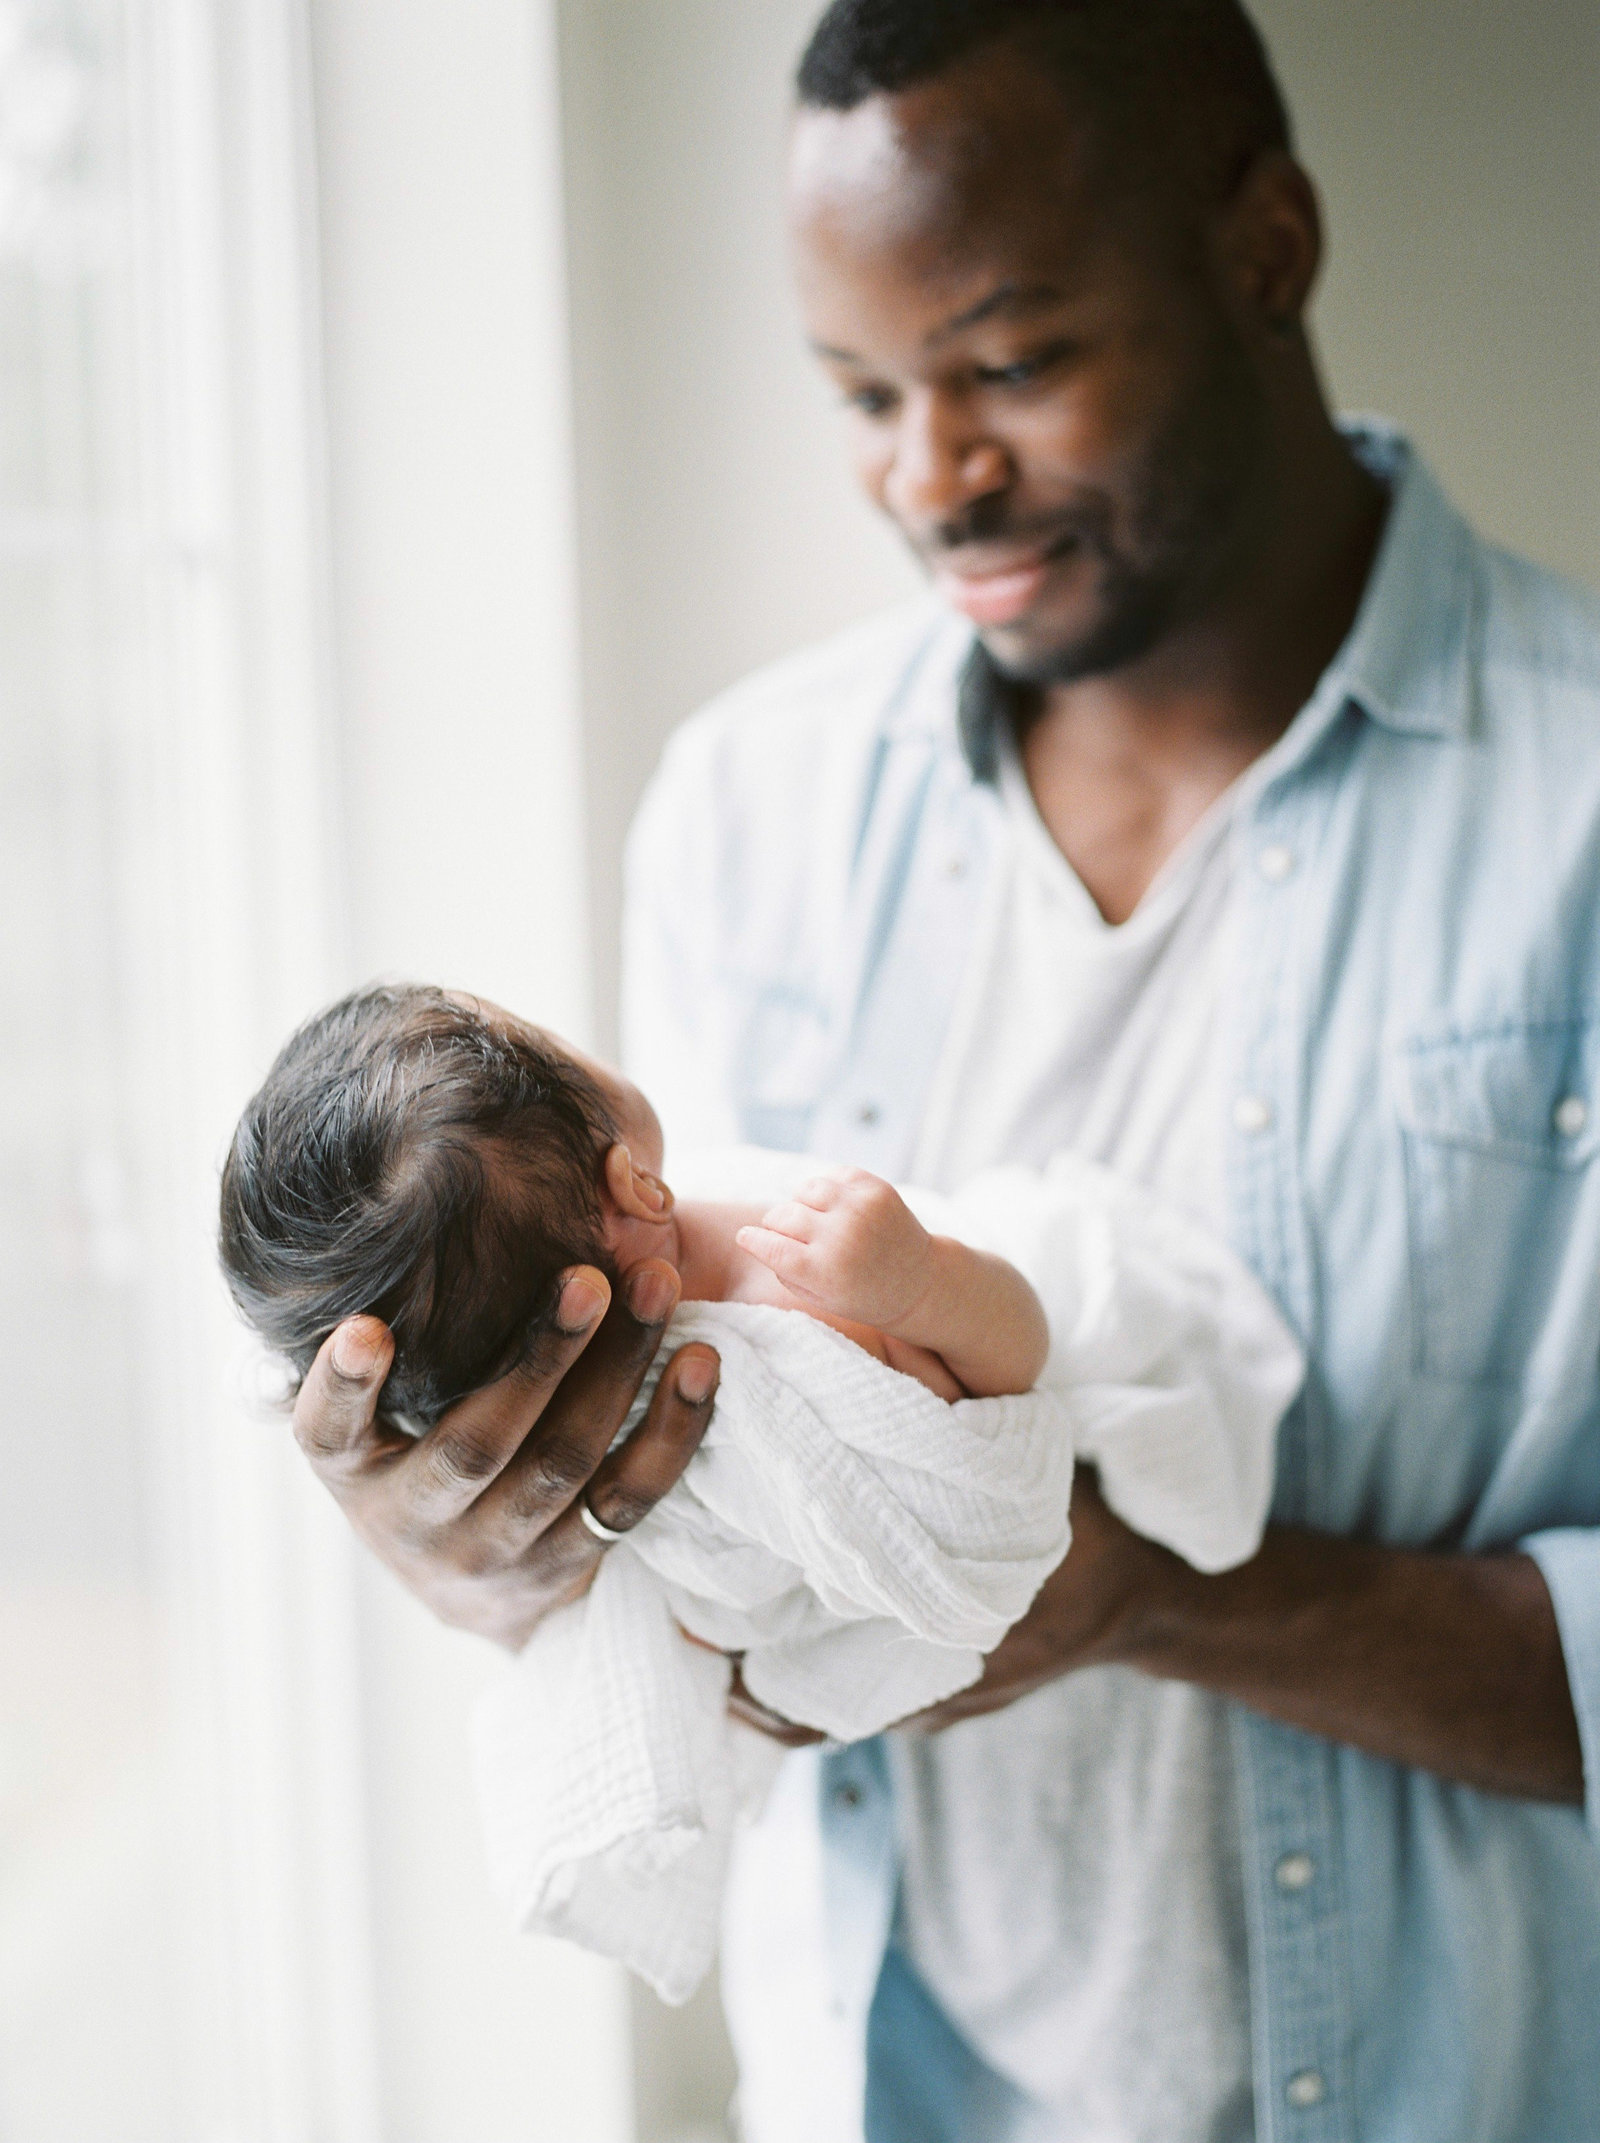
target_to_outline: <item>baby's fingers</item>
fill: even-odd
[[[763,1215],[759,1225],[762,1230],[790,1237],[802,1243],[813,1242],[824,1223],[823,1211],[799,1200],[786,1200],[774,1206]]]
[[[791,1202],[820,1213],[833,1209],[841,1200],[854,1172],[837,1169],[831,1172],[819,1174],[808,1179],[796,1188]]]
[[[806,1285],[813,1261],[810,1246],[792,1236],[763,1225],[740,1227],[735,1238],[740,1247],[767,1267],[795,1293],[804,1294],[813,1291]]]

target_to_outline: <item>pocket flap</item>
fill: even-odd
[[[1557,1170],[1586,1164],[1600,1143],[1600,1020],[1588,1019],[1504,1026],[1470,1033],[1418,1038],[1398,1049],[1395,1060],[1397,1106],[1404,1128],[1419,1136]]]

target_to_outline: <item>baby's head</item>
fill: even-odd
[[[542,1032],[475,1000],[428,987],[392,985],[357,991],[306,1023],[286,1045],[240,1121],[222,1174],[220,1251],[230,1288],[244,1315],[302,1377],[330,1332],[349,1315],[374,1314],[392,1329],[396,1348],[383,1408],[427,1427],[457,1398],[509,1372],[533,1353],[554,1324],[559,1276],[572,1265],[594,1265],[615,1281],[607,1160],[624,1134],[640,1144],[639,1111],[647,1146],[655,1118],[636,1091]]]

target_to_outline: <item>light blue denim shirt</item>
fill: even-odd
[[[1355,441],[1395,494],[1383,543],[1356,625],[1233,828],[1243,918],[1226,1014],[1234,1055],[1225,1149],[1232,1239],[1307,1343],[1312,1375],[1281,1437],[1277,1518],[1367,1540],[1468,1550],[1523,1546],[1543,1569],[1556,1605],[1584,1747],[1587,1811],[1500,1800],[1234,1710],[1249,1929],[1258,2137],[1300,2143],[1588,2143],[1600,2138],[1600,687],[1600,604],[1475,538],[1401,440],[1370,426]],[[630,855],[628,1055],[677,1141],[748,1139],[905,1175],[1000,824],[998,799],[961,747],[956,707],[968,629],[921,605],[743,685],[678,733],[641,814]],[[837,1991],[861,2041],[891,1925],[896,1870],[885,1768],[871,1744],[828,1759],[823,1820]]]

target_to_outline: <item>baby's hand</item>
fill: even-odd
[[[792,1197],[764,1214],[760,1224],[738,1229],[737,1244],[767,1267],[795,1297],[837,1314],[890,1333],[915,1314],[933,1279],[935,1257],[933,1240],[889,1183],[864,1171],[849,1169],[809,1180]]]

